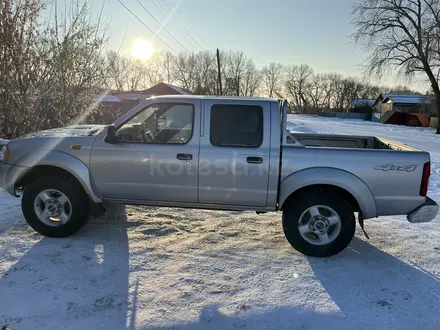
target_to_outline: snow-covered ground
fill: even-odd
[[[26,226],[20,210],[19,202],[0,190],[0,328],[7,323],[12,330],[23,329],[234,329],[440,329],[440,217],[428,224],[410,224],[403,217],[387,217],[367,221],[366,227],[372,239],[366,240],[359,231],[349,248],[340,254],[328,259],[308,258],[292,250],[282,234],[280,214],[257,215],[250,212],[224,212],[126,206],[112,209],[105,217],[94,220],[81,232],[67,239],[43,238]],[[291,116],[290,128],[294,131],[385,136],[430,151],[433,168],[430,195],[440,201],[440,138],[429,129],[411,128],[337,119]]]

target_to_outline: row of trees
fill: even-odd
[[[95,96],[114,90],[138,90],[148,88],[162,81],[175,84],[198,94],[219,94],[220,90],[215,53],[207,52],[181,53],[159,52],[146,61],[140,61],[113,51],[106,51],[108,24],[101,20],[101,13],[97,18],[91,15],[90,0],[74,0],[62,8],[57,8],[57,1],[37,0],[1,0],[0,5],[0,136],[15,136],[36,130],[93,120],[100,115],[100,108]],[[357,2],[353,15],[356,28],[355,39],[374,49],[369,68],[376,72],[382,72],[385,68],[395,65],[403,68],[403,73],[426,72],[437,100],[440,102],[438,80],[440,65],[439,47],[440,11],[438,0],[364,0]],[[296,109],[302,112],[310,112],[325,109],[346,109],[354,98],[376,98],[380,92],[388,92],[393,90],[369,84],[356,78],[342,76],[336,73],[318,74],[305,64],[284,66],[273,62],[259,69],[250,57],[241,51],[221,51],[220,56],[223,95],[264,96],[288,98]]]
[[[295,108],[303,112],[333,109],[347,109],[354,98],[377,98],[381,92],[412,92],[403,87],[392,88],[368,84],[356,78],[343,76],[337,73],[317,74],[306,64],[285,66],[275,63],[271,63],[259,70],[251,58],[241,51],[220,51],[220,66],[222,81],[222,94],[234,96],[263,96],[288,98]],[[216,54],[208,52],[174,54],[170,52],[157,53],[146,61],[141,61],[109,51],[106,56],[107,75],[103,79],[106,88],[121,91],[146,89],[161,82],[172,83],[187,89],[196,94],[220,95]]]
[[[169,51],[156,53],[149,59],[145,61],[137,60],[129,56],[122,56],[113,50],[106,54],[106,60],[109,68],[104,81],[107,88],[119,91],[130,90],[139,90],[148,88],[162,82],[171,83],[187,89],[197,94],[220,95],[220,85],[218,79],[218,69],[215,54],[210,52],[200,52],[175,54]],[[242,52],[222,51],[220,56],[222,77],[223,95],[234,95],[255,96],[262,94],[261,85],[262,75],[250,58]]]

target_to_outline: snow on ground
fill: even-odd
[[[0,191],[0,328],[7,323],[11,329],[215,329],[383,329],[440,329],[440,217],[428,224],[410,224],[403,217],[387,217],[367,221],[366,227],[372,239],[366,240],[359,231],[348,249],[337,256],[325,259],[308,258],[294,251],[285,240],[282,232],[280,214],[257,215],[250,212],[227,212],[127,206],[113,207],[107,215],[93,221],[80,233],[65,239],[43,238],[25,225],[18,201]],[[429,129],[411,128],[337,119],[290,116],[290,127],[294,131],[385,136],[430,151],[434,163],[430,195],[440,201],[440,138]]]

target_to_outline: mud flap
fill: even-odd
[[[364,228],[364,224],[363,213],[361,212],[359,212],[358,217],[358,221],[361,228],[363,232],[365,237],[368,239],[370,239],[368,234],[367,233]]]
[[[106,209],[103,203],[91,203],[90,208],[90,212],[93,217],[96,218],[100,216],[106,212]]]

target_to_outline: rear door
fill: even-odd
[[[200,147],[199,176],[199,203],[265,207],[267,203],[267,199],[270,141],[270,102],[235,101],[217,100],[204,100],[204,114]]]

